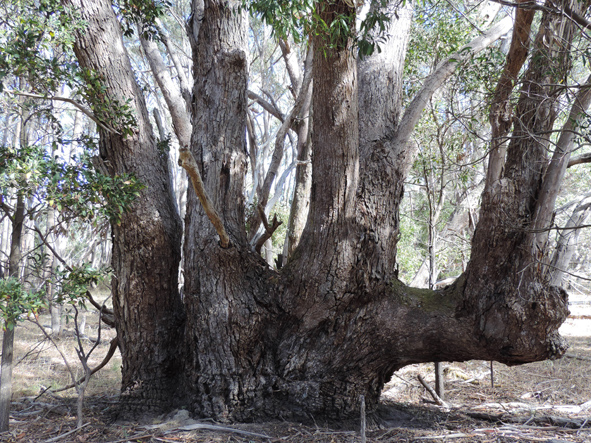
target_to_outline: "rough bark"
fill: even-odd
[[[591,104],[591,75],[575,96],[574,101],[566,121],[561,130],[560,136],[556,144],[552,158],[544,174],[543,181],[536,204],[533,216],[532,229],[535,233],[534,248],[541,251],[545,251],[548,238],[548,234],[554,215],[553,209],[563,180],[574,148],[574,143],[580,128],[588,117],[587,110]]]
[[[240,1],[195,1],[190,26],[194,61],[191,151],[205,189],[229,237],[229,248],[220,247],[215,229],[193,191],[188,196],[183,260],[185,276],[183,307],[176,292],[176,264],[178,260],[178,224],[166,178],[166,162],[157,156],[143,103],[121,45],[116,56],[106,50],[106,36],[120,44],[120,32],[112,28],[113,14],[105,3],[79,0],[90,28],[78,38],[76,50],[82,64],[104,74],[108,92],[118,99],[131,98],[137,111],[138,129],[129,137],[101,131],[101,153],[113,172],[133,171],[147,186],[138,203],[114,230],[115,306],[123,356],[123,401],[128,404],[166,405],[173,397],[199,415],[226,421],[275,417],[298,419],[319,416],[338,419],[358,414],[362,397],[369,411],[375,409],[384,383],[396,369],[417,362],[480,359],[516,364],[558,356],[565,349],[556,331],[567,312],[564,292],[544,284],[535,272],[523,227],[532,210],[545,159],[538,141],[551,128],[552,118],[533,118],[531,113],[552,113],[547,87],[540,64],[532,61],[518,112],[522,116],[510,147],[505,177],[486,196],[473,247],[474,254],[466,272],[454,285],[437,291],[406,288],[396,279],[395,257],[402,186],[414,152],[406,144],[427,98],[471,52],[481,49],[508,30],[506,21],[470,44],[468,49],[441,63],[399,122],[399,84],[393,85],[394,102],[382,102],[366,89],[373,78],[378,85],[396,81],[402,69],[402,53],[391,60],[390,75],[378,75],[373,69],[359,70],[350,37],[327,43],[322,35],[314,35],[313,153],[310,210],[300,242],[287,265],[279,271],[272,270],[249,246],[245,227],[244,178],[246,172],[247,72],[245,16],[236,9]],[[344,0],[320,3],[318,13],[329,26],[337,16],[355,21],[355,11]],[[377,100],[378,116],[387,120],[372,137],[360,136],[359,127],[367,128],[372,116],[366,108],[360,110],[359,84],[363,104]],[[553,17],[544,17],[537,47],[555,38],[568,46],[568,32],[558,37],[545,34]],[[559,69],[569,69],[559,58]]]
[[[1,364],[0,381],[0,432],[8,431],[9,427],[9,417],[11,406],[12,384],[13,354],[13,348],[15,332],[15,324],[8,324],[4,321]],[[8,276],[13,278],[20,279],[22,252],[21,245],[23,229],[25,218],[25,200],[23,195],[18,195],[16,201],[16,205],[14,213],[12,217],[12,228],[10,248]]]
[[[566,346],[555,330],[567,314],[566,294],[562,289],[548,285],[543,276],[541,263],[544,251],[532,251],[535,246],[535,235],[531,235],[535,207],[541,187],[548,154],[549,135],[556,119],[559,94],[556,86],[569,70],[568,55],[575,27],[571,21],[550,13],[544,13],[534,47],[531,61],[525,75],[519,101],[516,108],[516,117],[503,174],[483,195],[480,219],[472,243],[472,255],[466,274],[464,309],[481,314],[481,321],[474,333],[484,345],[497,348],[496,360],[510,359],[516,363],[537,353],[550,356],[560,354]],[[527,323],[529,333],[525,335],[520,332]]]
[[[531,25],[536,11],[518,8],[516,14],[511,43],[505,66],[497,85],[489,113],[491,126],[491,142],[486,183],[486,188],[490,187],[501,175],[505,160],[506,152],[506,137],[510,130],[512,121],[513,109],[510,97],[518,78],[518,74],[526,60],[529,48]],[[520,4],[527,0],[520,0]]]
[[[100,129],[100,158],[110,174],[132,173],[145,187],[129,211],[124,214],[120,223],[112,223],[113,249],[112,266],[116,276],[112,282],[113,302],[122,361],[122,388],[121,401],[124,411],[158,411],[169,406],[174,400],[174,392],[178,386],[181,328],[183,321],[183,311],[178,291],[177,279],[180,256],[181,223],[174,204],[165,156],[160,154],[156,145],[143,96],[134,78],[129,59],[123,45],[120,27],[110,3],[106,1],[74,0],[68,3],[79,9],[81,16],[88,24],[87,28],[76,35],[75,52],[81,66],[91,70],[97,75],[110,102],[122,105],[129,99],[135,113],[136,124],[129,135],[123,135],[107,131]],[[90,103],[99,110],[101,102]]]

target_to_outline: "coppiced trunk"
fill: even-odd
[[[178,290],[177,278],[180,255],[181,223],[175,207],[169,179],[166,156],[159,154],[152,131],[143,95],[136,82],[123,42],[119,23],[108,1],[73,0],[69,3],[78,8],[82,17],[88,24],[87,28],[76,36],[75,52],[81,66],[92,71],[104,89],[104,93],[117,108],[129,100],[135,112],[135,122],[129,134],[121,135],[125,128],[117,124],[113,117],[101,112],[100,97],[94,97],[93,108],[99,119],[106,119],[111,131],[100,128],[100,158],[110,174],[132,173],[145,187],[129,211],[123,215],[120,223],[112,223],[113,258],[112,265],[116,277],[112,281],[114,310],[116,319],[119,346],[122,357],[122,383],[121,403],[126,411],[159,411],[173,404],[180,368],[183,310]]]
[[[576,24],[562,16],[545,12],[534,45],[531,62],[525,75],[520,97],[515,112],[514,126],[508,148],[504,171],[499,180],[493,182],[483,195],[480,220],[472,242],[472,256],[466,272],[464,309],[481,317],[474,332],[483,345],[497,349],[493,359],[517,363],[562,353],[566,346],[555,331],[567,315],[567,295],[561,288],[549,286],[543,275],[544,250],[536,248],[534,215],[548,160],[549,137],[557,116],[558,99],[557,86],[570,70],[569,54]],[[528,334],[522,334],[524,325],[528,325]]]
[[[138,126],[130,137],[101,131],[101,154],[112,172],[133,172],[147,187],[120,225],[113,225],[114,304],[123,359],[123,402],[129,409],[169,405],[174,397],[199,415],[227,421],[275,417],[298,419],[316,416],[343,418],[358,414],[362,395],[369,410],[376,408],[383,385],[396,369],[417,362],[480,359],[516,364],[558,356],[564,349],[556,330],[566,315],[566,293],[539,280],[525,233],[545,160],[546,135],[553,122],[552,100],[540,101],[524,92],[517,113],[522,116],[511,143],[504,177],[486,194],[467,272],[454,285],[437,291],[408,288],[398,281],[395,258],[399,233],[398,212],[405,179],[415,152],[406,143],[430,94],[450,76],[457,64],[507,32],[507,19],[440,64],[405,114],[400,104],[404,47],[389,57],[373,56],[357,64],[350,37],[327,43],[322,35],[315,35],[311,189],[309,214],[300,242],[286,266],[275,272],[249,246],[245,226],[244,177],[246,172],[247,38],[244,13],[236,10],[241,1],[194,1],[191,29],[194,65],[191,150],[212,205],[219,215],[231,242],[220,244],[217,233],[193,191],[188,196],[183,260],[185,276],[183,307],[176,291],[179,233],[167,177],[166,160],[158,157],[143,101],[132,76],[113,13],[104,1],[77,0],[90,27],[78,37],[76,52],[82,64],[102,74],[108,93],[121,102],[130,97],[137,111]],[[323,2],[317,12],[330,25],[337,15],[355,23],[355,11],[345,1]],[[545,71],[534,57],[526,83],[529,91],[537,90],[542,98],[553,97],[541,84],[559,84],[541,77]],[[411,6],[408,1],[392,26],[404,34],[410,25]],[[557,36],[543,34],[551,19],[545,15],[537,47]],[[568,47],[570,27],[553,25],[552,29],[566,29],[560,41]],[[393,46],[406,44],[402,35],[395,35]],[[551,60],[561,69],[569,69],[562,60]],[[380,96],[388,84],[388,100]]]

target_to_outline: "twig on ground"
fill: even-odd
[[[136,435],[130,436],[126,438],[115,440],[109,441],[105,443],[124,443],[136,440],[155,437],[154,436],[153,434],[138,434]]]
[[[420,374],[419,373],[418,378],[420,382],[425,388],[429,393],[437,404],[442,407],[449,408],[450,406],[438,396],[436,392],[428,385]]]
[[[443,439],[464,438],[469,438],[473,436],[472,434],[460,433],[456,433],[454,434],[448,434],[436,436],[429,436],[417,437],[416,440],[433,440]]]
[[[249,436],[268,439],[272,439],[274,438],[267,435],[255,433],[234,428],[200,423],[196,423],[189,425],[183,426],[165,431],[165,434],[169,434],[175,432],[201,430],[199,429],[215,431],[228,432]]]
[[[565,358],[578,359],[576,360],[587,361],[591,361],[591,358],[582,356],[575,355],[575,354],[568,353],[564,355]]]
[[[49,443],[57,441],[74,433],[91,424],[88,422],[76,428],[65,433],[49,439],[44,442],[45,443]]]

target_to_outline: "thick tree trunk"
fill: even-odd
[[[311,197],[307,223],[298,246],[287,265],[278,272],[271,269],[249,246],[245,227],[243,186],[246,171],[247,37],[244,13],[236,11],[241,1],[194,1],[192,31],[194,69],[191,149],[208,195],[229,237],[229,244],[219,243],[217,232],[194,193],[189,191],[185,229],[183,309],[175,287],[179,254],[179,223],[168,184],[165,159],[158,157],[140,92],[134,82],[115,18],[108,3],[77,0],[90,27],[78,37],[76,51],[82,65],[99,73],[112,100],[133,99],[138,126],[130,136],[101,131],[101,154],[112,172],[133,172],[147,187],[120,225],[113,225],[115,282],[114,299],[123,358],[123,402],[130,408],[168,406],[174,397],[200,415],[228,421],[266,417],[305,418],[312,416],[343,418],[358,414],[361,395],[370,410],[376,407],[384,383],[397,368],[419,362],[492,358],[512,365],[560,355],[564,346],[555,332],[566,314],[565,292],[548,286],[538,277],[525,232],[542,172],[547,133],[553,122],[550,99],[541,103],[524,92],[518,111],[523,117],[510,147],[505,176],[484,197],[484,208],[473,245],[474,254],[467,271],[453,286],[437,291],[407,288],[397,280],[395,265],[399,207],[404,182],[414,152],[406,145],[424,103],[460,62],[507,31],[507,20],[472,42],[467,49],[440,64],[398,124],[402,53],[377,64],[393,66],[384,77],[371,67],[358,70],[350,38],[334,39],[328,46],[324,36],[315,34]],[[319,3],[318,14],[329,26],[336,17],[355,23],[355,10],[345,0]],[[540,84],[559,84],[539,77],[545,71],[532,60],[527,86],[545,99],[551,95]],[[393,84],[393,101],[384,101],[368,89],[371,82]],[[359,101],[374,104],[385,123],[370,128],[373,113],[359,108]],[[408,26],[410,10],[400,12],[401,25]],[[542,34],[538,41],[553,41],[556,36]],[[549,18],[544,18],[541,32],[550,27]],[[568,46],[568,31],[559,40]],[[360,135],[360,127],[374,132]]]
[[[167,159],[158,152],[142,93],[135,81],[131,67],[123,42],[119,23],[108,1],[72,0],[71,4],[79,9],[82,18],[89,24],[84,31],[77,34],[75,52],[82,67],[92,71],[104,89],[104,93],[116,109],[129,101],[135,112],[135,123],[132,128],[124,128],[113,123],[113,118],[98,111],[104,107],[99,96],[91,96],[93,108],[99,119],[108,119],[109,126],[115,126],[114,131],[100,130],[100,157],[111,174],[132,173],[145,187],[129,212],[124,214],[120,223],[112,223],[113,247],[112,265],[116,276],[113,281],[113,302],[122,360],[122,406],[129,411],[158,411],[169,406],[174,400],[180,369],[183,310],[178,291],[177,277],[180,254],[181,224],[176,210],[168,176]],[[123,135],[125,129],[131,129],[130,133]]]
[[[472,256],[466,272],[464,310],[482,317],[474,332],[483,345],[498,350],[492,357],[497,360],[517,363],[559,354],[566,346],[555,331],[567,314],[567,295],[562,289],[548,285],[543,273],[544,250],[537,250],[534,217],[535,209],[543,183],[543,174],[548,161],[549,135],[556,119],[558,100],[557,86],[570,70],[569,51],[576,25],[565,17],[545,12],[533,49],[532,59],[525,75],[521,94],[516,110],[515,125],[509,145],[504,171],[500,179],[492,183],[483,195],[480,220],[472,243]],[[526,324],[528,333],[522,332]]]

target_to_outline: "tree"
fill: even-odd
[[[159,411],[181,403],[200,415],[223,420],[247,420],[263,417],[300,418],[314,416],[342,418],[358,412],[362,395],[370,409],[376,408],[382,387],[396,369],[417,362],[482,359],[518,364],[561,356],[567,347],[556,331],[567,315],[565,291],[549,284],[544,273],[549,252],[542,234],[550,227],[553,202],[537,200],[548,179],[562,180],[546,166],[563,81],[570,71],[569,57],[588,3],[562,1],[542,10],[541,22],[514,115],[514,127],[500,174],[489,181],[466,272],[448,287],[438,291],[408,288],[397,279],[396,250],[400,232],[398,215],[405,180],[416,152],[408,141],[422,111],[434,91],[446,81],[457,66],[510,30],[511,18],[504,19],[438,64],[405,110],[401,107],[403,66],[412,14],[412,2],[372,2],[368,20],[387,29],[383,35],[372,27],[355,39],[356,9],[351,1],[253,2],[253,7],[280,29],[281,17],[299,18],[313,45],[312,176],[309,215],[299,243],[281,271],[270,268],[250,246],[245,226],[244,180],[247,168],[246,141],[248,68],[246,14],[237,1],[194,0],[188,27],[193,53],[192,135],[189,147],[181,142],[181,160],[198,192],[188,192],[182,265],[185,279],[182,297],[177,288],[181,227],[169,184],[166,158],[157,148],[142,92],[137,84],[123,42],[119,21],[109,1],[69,0],[88,27],[76,34],[75,53],[89,80],[85,94],[100,122],[100,156],[110,173],[133,173],[145,186],[139,199],[113,228],[114,305],[123,366],[121,405],[126,412]],[[152,13],[154,2],[124,2],[123,15],[129,6]],[[390,32],[390,42],[370,55],[371,47]],[[586,107],[582,88],[574,123]],[[366,55],[359,60],[355,54],[356,44]],[[128,108],[133,111],[134,121],[124,120]]]

